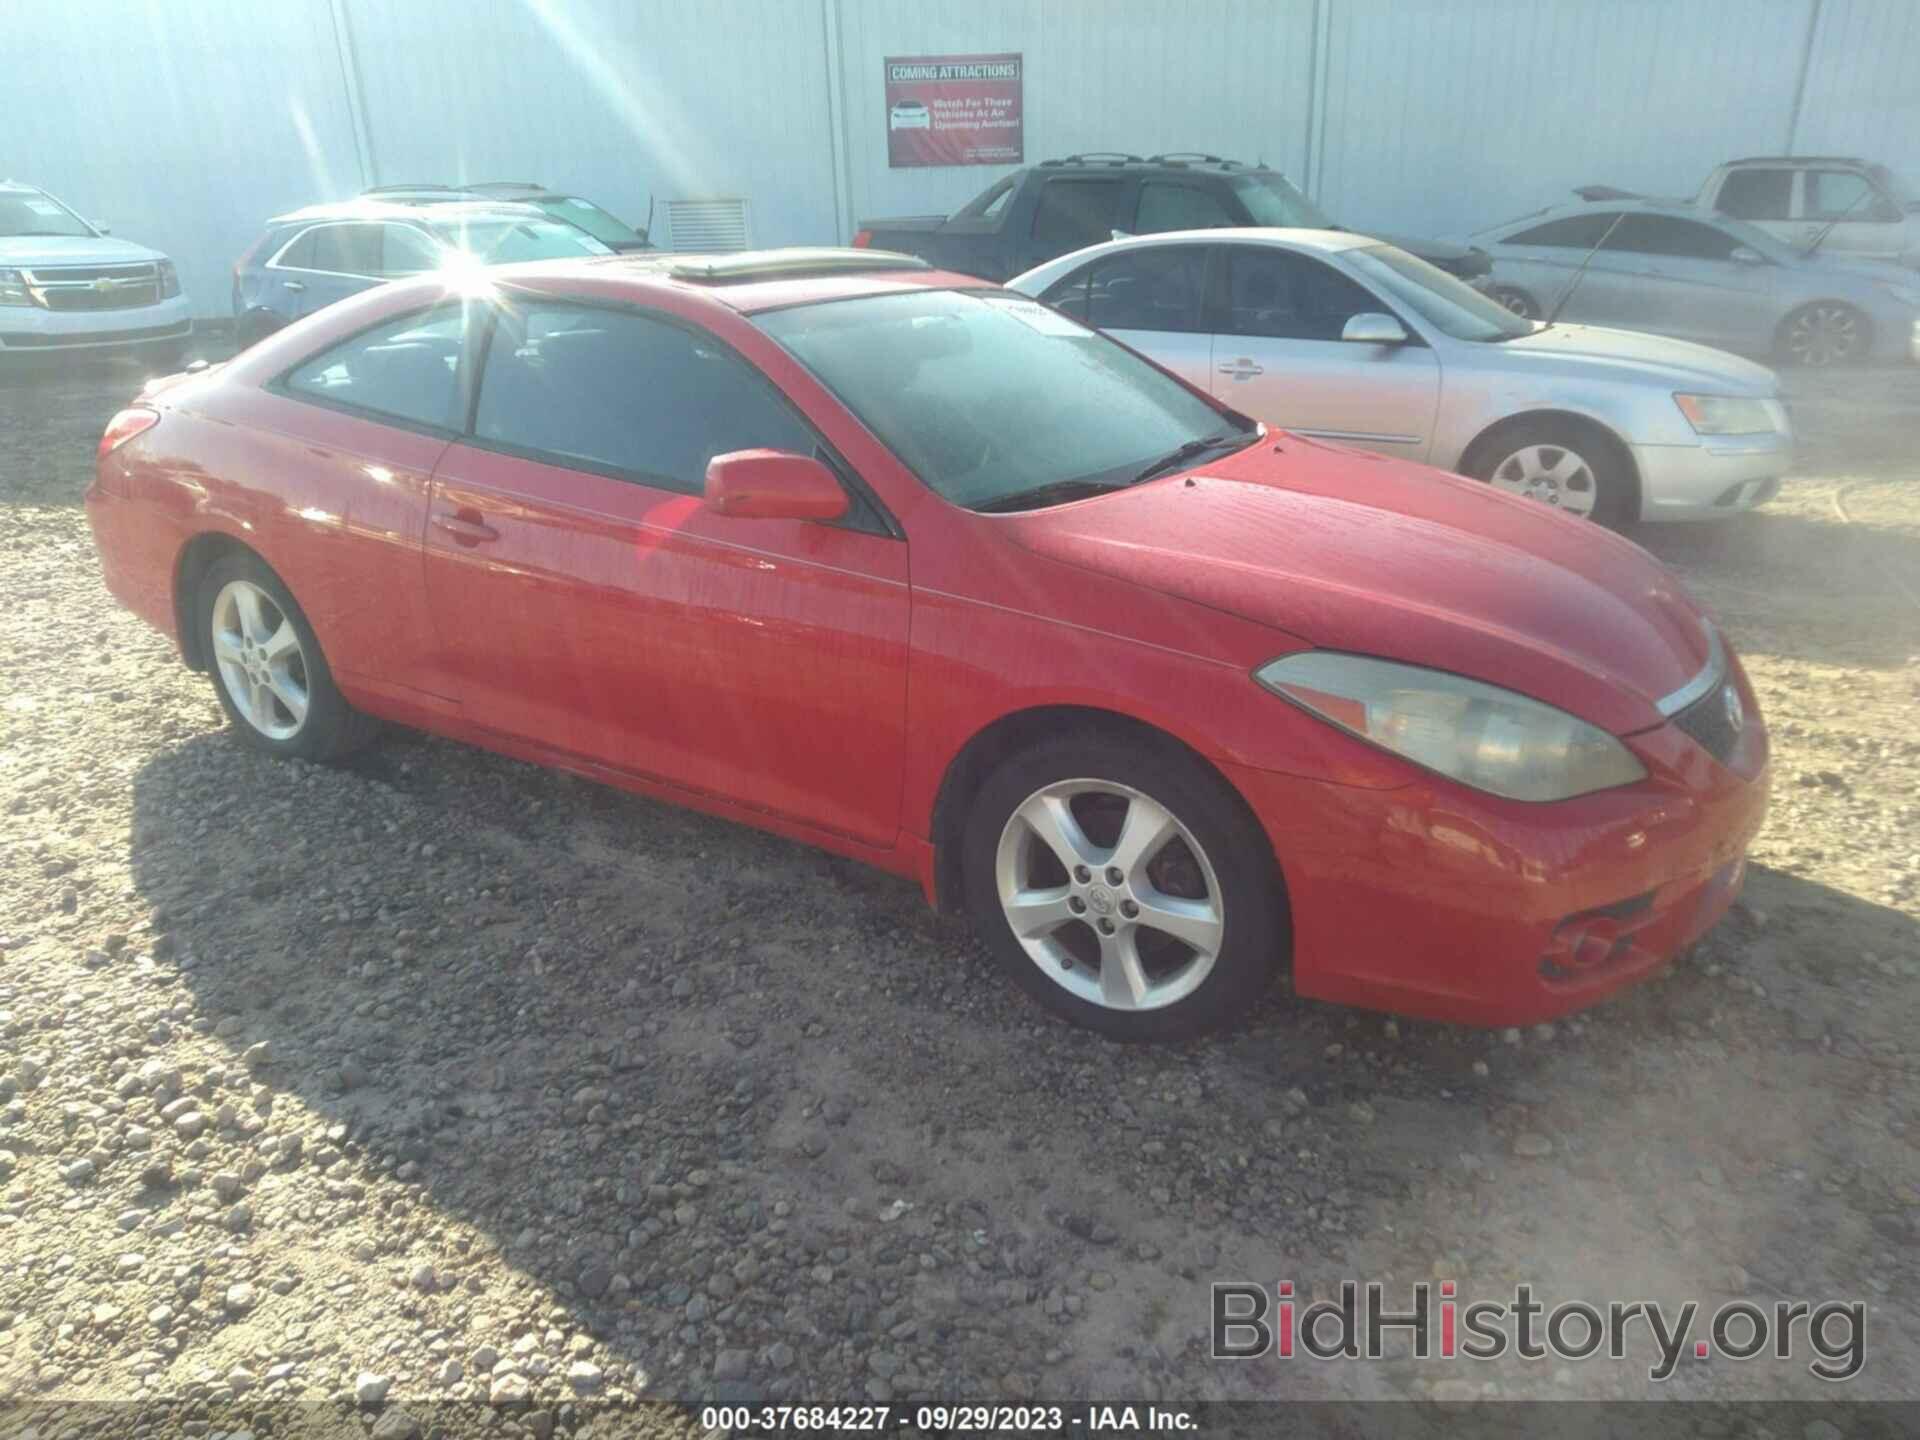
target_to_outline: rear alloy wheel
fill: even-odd
[[[1511,286],[1496,285],[1487,289],[1488,296],[1516,315],[1529,320],[1543,319],[1539,305],[1527,292]]]
[[[265,564],[249,553],[219,559],[208,571],[199,588],[200,637],[217,696],[240,737],[258,750],[280,757],[319,760],[345,753],[371,736],[376,722],[352,710],[335,686],[313,631],[288,590]]]
[[[1634,518],[1633,485],[1614,449],[1596,429],[1546,417],[1512,422],[1475,443],[1462,465],[1462,472],[1508,493],[1540,503],[1568,514],[1616,527]]]
[[[1048,743],[1011,760],[989,779],[976,804],[965,841],[969,904],[977,927],[1021,986],[1065,1017],[1122,1039],[1161,1039],[1191,1034],[1242,1014],[1269,982],[1284,932],[1283,912],[1264,837],[1214,779],[1189,759],[1118,739],[1092,736]]]
[[[1847,363],[1859,358],[1866,348],[1867,326],[1864,317],[1852,307],[1838,302],[1818,302],[1794,311],[1781,326],[1781,349],[1797,364],[1815,369]]]

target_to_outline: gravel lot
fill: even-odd
[[[1650,1385],[1651,1340],[1578,1365],[1209,1361],[1208,1281],[1292,1279],[1301,1297],[1332,1293],[1341,1279],[1456,1279],[1464,1298],[1499,1298],[1521,1280],[1555,1300],[1864,1300],[1867,1360],[1851,1398],[1920,1395],[1920,1162],[1914,1026],[1920,983],[1920,369],[1792,377],[1803,469],[1763,512],[1717,527],[1640,533],[1723,617],[1763,696],[1776,745],[1775,803],[1741,907],[1666,978],[1569,1024],[1504,1034],[1393,1020],[1274,996],[1239,1032],[1180,1048],[1119,1047],[1051,1021],[993,973],[959,924],[929,916],[912,887],[800,847],[456,745],[397,731],[344,770],[274,765],[229,741],[209,685],[104,593],[79,501],[99,430],[139,377],[115,366],[0,378],[0,1398],[324,1399],[339,1411],[464,1398],[542,1434],[587,1398],[875,1399],[1576,1396],[1819,1397],[1805,1359],[1686,1362],[1665,1386]]]

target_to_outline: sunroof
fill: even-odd
[[[668,272],[674,279],[713,283],[798,276],[932,268],[926,261],[910,255],[882,250],[832,247],[791,247],[773,250],[749,251],[716,256],[691,256],[673,263]]]

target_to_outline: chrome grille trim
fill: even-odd
[[[1703,623],[1709,647],[1709,652],[1706,664],[1692,679],[1655,703],[1662,716],[1670,719],[1716,689],[1725,677],[1727,667],[1724,647],[1715,627],[1709,623]]]

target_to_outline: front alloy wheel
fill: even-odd
[[[1512,451],[1493,468],[1490,479],[1495,488],[1554,507],[1581,518],[1591,518],[1599,500],[1599,484],[1590,463],[1577,451],[1565,445],[1527,444]]]
[[[997,851],[994,877],[1008,926],[1026,954],[1050,981],[1087,1003],[1122,1011],[1161,1008],[1189,996],[1205,981],[1219,953],[1226,923],[1218,880],[1202,845],[1169,811],[1148,796],[1116,782],[1074,778],[1037,789],[1006,821]]]
[[[1287,910],[1281,878],[1266,834],[1220,775],[1183,748],[1156,736],[1096,731],[1060,733],[1006,758],[974,795],[960,843],[966,902],[975,930],[1010,977],[1047,1007],[1075,1022],[1121,1040],[1173,1039],[1246,1017],[1289,949]]]

